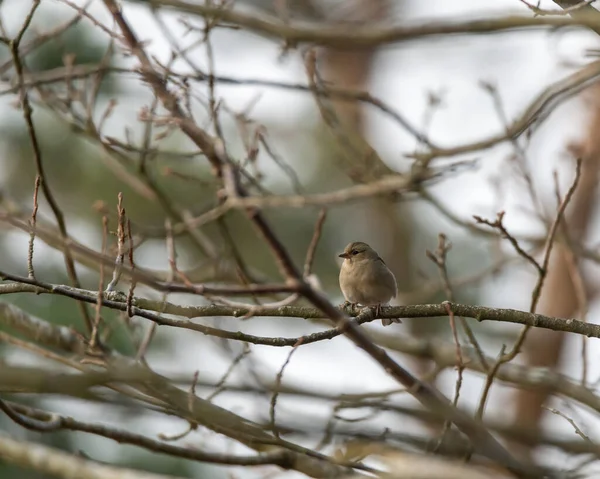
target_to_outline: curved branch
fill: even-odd
[[[594,61],[573,73],[558,81],[551,84],[541,92],[537,96],[522,112],[517,118],[508,125],[504,131],[470,143],[460,145],[455,147],[433,148],[429,151],[410,155],[425,163],[427,163],[436,158],[448,157],[485,150],[503,142],[516,139],[534,125],[538,126],[562,103],[596,82],[600,74],[600,61]]]
[[[84,432],[111,439],[119,443],[130,444],[156,452],[187,459],[215,464],[252,466],[269,465],[277,465],[285,469],[292,468],[294,463],[294,454],[284,449],[274,451],[256,455],[245,456],[208,452],[193,448],[182,447],[159,441],[154,440],[142,435],[100,424],[81,422],[71,417],[55,414],[14,403],[6,403],[12,412],[29,419],[37,420],[43,427],[39,428],[36,424],[32,428],[30,423],[15,421],[27,428],[44,432],[49,430],[45,428],[45,424],[52,424],[52,430],[60,429]]]
[[[60,478],[68,479],[76,477],[82,479],[174,479],[174,476],[162,475],[105,465],[51,448],[34,443],[14,440],[4,435],[0,435],[0,460],[24,469],[32,470]]]
[[[600,411],[600,398],[590,389],[572,381],[567,376],[545,369],[513,364],[506,364],[501,366],[496,378],[506,383],[529,388],[541,388],[572,399],[596,411]],[[48,323],[21,310],[16,306],[0,303],[0,325],[19,331],[25,336],[34,340],[38,343],[65,351],[79,353],[85,349],[84,339],[69,328]],[[393,336],[377,331],[370,331],[370,335],[377,344],[397,352],[434,361],[439,368],[453,367],[456,362],[455,345],[441,341],[407,336]],[[472,348],[463,347],[461,353],[465,360],[465,368],[485,375],[486,371],[482,366]],[[318,397],[338,400],[342,398],[329,396],[319,390],[311,390],[308,394]],[[298,394],[297,389],[280,386],[281,393]],[[224,389],[235,391],[248,391],[247,387],[237,387],[229,385]],[[181,378],[172,378],[175,383],[181,382]],[[354,397],[357,395],[346,395],[346,399]],[[301,308],[308,311],[313,308]],[[211,386],[207,382],[203,386]],[[494,360],[489,358],[490,363]]]
[[[291,45],[307,43],[348,48],[362,48],[408,41],[437,36],[463,34],[486,34],[498,32],[509,32],[518,29],[549,27],[569,27],[578,26],[587,27],[595,31],[600,31],[600,22],[597,16],[592,15],[573,18],[563,17],[536,17],[515,15],[469,20],[429,21],[413,25],[405,25],[387,26],[383,25],[371,26],[354,25],[351,29],[346,26],[328,26],[302,23],[284,22],[274,16],[262,13],[252,13],[240,10],[177,0],[150,0],[143,3],[148,3],[154,8],[168,8],[183,13],[235,25],[247,29],[264,36],[282,40]]]

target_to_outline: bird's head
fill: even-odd
[[[354,242],[347,245],[343,253],[339,254],[338,256],[353,263],[354,262],[359,262],[365,260],[374,260],[379,258],[378,254],[367,244],[363,242]]]

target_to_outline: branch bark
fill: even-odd
[[[23,469],[31,470],[59,478],[70,479],[175,479],[175,476],[160,475],[124,468],[119,468],[105,465],[51,448],[34,443],[14,440],[0,433],[0,459],[7,463],[12,464]]]
[[[167,8],[178,12],[236,25],[264,36],[284,41],[290,45],[309,43],[320,45],[358,48],[378,46],[446,35],[457,35],[488,34],[496,32],[506,32],[529,28],[582,26],[600,32],[600,21],[597,17],[584,15],[571,18],[562,16],[554,17],[537,17],[513,15],[491,18],[468,20],[461,19],[450,21],[430,21],[415,25],[399,25],[390,27],[382,25],[376,27],[356,25],[350,30],[344,27],[325,27],[321,25],[308,25],[291,22],[283,22],[275,16],[252,13],[235,8],[225,8],[177,0],[150,0],[144,3],[148,3],[154,8]]]

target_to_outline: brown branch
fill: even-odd
[[[542,265],[539,264],[537,260],[523,249],[516,238],[508,232],[503,223],[505,212],[503,211],[498,213],[495,221],[488,220],[475,215],[473,217],[477,223],[486,225],[499,231],[503,237],[509,241],[519,256],[523,257],[528,262],[533,265],[541,277],[545,274]]]
[[[150,59],[138,41],[136,36],[123,17],[119,5],[113,0],[104,0],[104,3],[121,30],[124,42],[132,51],[141,63],[140,73],[152,88],[163,105],[173,116],[178,122],[179,127],[205,154],[217,176],[221,175],[221,162],[214,145],[213,138],[195,124],[193,119],[186,115],[179,105],[177,97],[169,89],[166,81],[153,67]]]
[[[556,235],[559,226],[563,220],[565,211],[576,191],[581,176],[582,160],[580,157],[576,162],[575,176],[572,183],[563,200],[560,204],[548,235],[545,253],[538,280],[532,293],[532,298],[530,310],[533,314],[536,310],[541,294],[543,285],[547,275],[550,258]],[[530,326],[526,326],[521,332],[513,347],[504,360],[512,360],[519,352],[527,336]]]
[[[440,148],[433,148],[431,151],[410,155],[422,161],[428,162],[435,158],[449,157],[488,149],[500,143],[516,139],[535,125],[540,125],[559,104],[572,97],[597,81],[600,74],[600,61],[594,61],[572,74],[552,84],[542,91],[523,111],[519,116],[504,128],[502,132],[473,142],[454,147]]]
[[[82,422],[70,417],[47,412],[14,403],[2,403],[1,404],[8,405],[17,416],[12,419],[26,428],[43,432],[55,431],[59,429],[84,432],[111,439],[121,444],[131,444],[151,451],[201,462],[217,464],[250,466],[269,465],[277,465],[285,469],[291,468],[293,464],[293,456],[290,452],[283,449],[269,453],[247,456],[239,456],[210,452],[206,452],[201,450],[176,446],[162,442],[153,440],[145,436],[99,424]],[[19,422],[21,418],[34,419],[36,423]]]
[[[600,411],[600,399],[590,389],[572,381],[563,375],[556,373],[545,368],[536,368],[511,364],[503,364],[496,375],[498,380],[532,389],[541,389],[570,398],[596,411]],[[83,338],[67,327],[54,325],[30,315],[13,305],[0,302],[0,321],[3,326],[19,332],[37,343],[67,352],[81,355],[85,351],[86,345]],[[453,367],[456,361],[456,353],[453,345],[438,341],[401,336],[392,337],[388,334],[373,331],[369,334],[381,345],[391,350],[434,361],[439,368]],[[76,368],[83,369],[81,365],[47,350],[13,338],[11,343],[21,347],[27,347],[36,353]],[[486,374],[486,370],[477,359],[474,351],[470,348],[463,347],[461,353],[465,359],[465,367],[475,372]],[[243,388],[227,385],[223,390],[246,391],[247,387]],[[281,385],[282,392],[294,394],[294,389]],[[311,394],[320,397],[329,397],[322,392],[312,391]],[[355,394],[345,394],[346,400],[360,397]],[[10,336],[0,333],[6,341]],[[492,363],[494,358],[487,358],[487,362]],[[174,382],[182,382],[182,378],[178,378]]]
[[[144,472],[124,468],[112,467],[52,448],[34,443],[14,440],[4,435],[0,435],[0,458],[4,463],[11,464],[23,469],[36,471],[45,475],[66,479],[77,477],[81,479],[175,479],[175,477]]]
[[[38,208],[38,196],[39,188],[41,180],[39,175],[36,175],[36,177],[34,185],[33,202],[32,212],[30,222],[30,226],[31,228],[29,241],[27,261],[28,277],[35,278],[34,265],[33,267],[34,246],[36,225]]]
[[[159,291],[177,293],[183,293],[199,295],[226,296],[241,296],[255,294],[269,295],[279,293],[294,293],[297,289],[296,287],[279,284],[252,284],[245,286],[210,286],[199,284],[164,283],[155,281],[146,275],[140,274],[139,269],[135,271],[125,270],[137,281]],[[0,279],[7,280],[11,280],[37,286],[46,289],[61,290],[60,294],[65,293],[67,296],[69,291],[77,291],[80,289],[67,286],[54,286],[45,282],[19,276],[4,272],[0,272]],[[112,262],[105,257],[101,257],[101,261],[105,263],[112,264]],[[108,293],[120,294],[120,292],[110,292]]]
[[[480,322],[491,321],[527,325],[533,327],[565,332],[596,338],[600,338],[600,325],[569,318],[558,318],[511,309],[489,307],[445,302],[441,304],[428,304],[397,306],[383,308],[379,315],[366,315],[350,311],[350,315],[359,317],[358,324],[363,324],[376,319],[446,317],[448,304],[455,315],[475,319]],[[216,304],[204,306],[187,306],[135,297],[131,299],[132,314],[149,319],[159,324],[195,330],[203,333],[231,339],[259,338],[237,332],[230,332],[179,319],[168,318],[154,312],[191,318],[224,316],[245,318],[249,315],[265,317],[290,317],[310,319],[324,318],[325,314],[316,308],[292,306],[258,309],[253,305],[245,305],[241,304],[233,306]],[[0,272],[0,277],[6,276],[17,282],[0,285],[0,294],[14,293],[57,294],[93,304],[97,304],[98,299],[97,292],[77,289],[61,285],[56,285]],[[121,311],[127,311],[126,297],[121,293],[116,292],[103,294],[102,306]],[[304,341],[312,342],[323,339],[330,339],[340,334],[339,328],[304,336]],[[273,338],[265,343],[261,340],[260,344],[269,344],[275,346],[293,346],[299,338],[292,338],[283,341]]]
[[[512,471],[529,474],[533,472],[531,468],[514,459],[502,445],[479,423],[475,421],[466,413],[450,404],[447,398],[433,387],[415,377],[390,357],[385,350],[374,344],[364,332],[341,311],[331,304],[329,300],[303,280],[287,251],[259,212],[254,209],[247,209],[248,215],[276,258],[278,266],[287,283],[295,286],[302,295],[321,311],[355,344],[380,364],[385,371],[408,390],[414,397],[426,407],[440,411],[471,440],[476,450]],[[238,194],[245,194],[240,188],[236,170],[228,167],[227,172]]]
[[[20,91],[20,100],[23,111],[23,116],[26,124],[34,155],[34,160],[42,191],[52,211],[63,239],[68,237],[64,216],[48,184],[47,178],[42,160],[42,156],[36,129],[33,122],[33,112],[27,91],[24,85],[24,67],[19,52],[20,43],[31,22],[36,11],[40,4],[40,0],[34,0],[31,8],[18,34],[13,40],[8,42],[10,49]],[[73,258],[68,248],[63,251],[67,272],[74,287],[81,288]],[[86,307],[82,302],[77,302],[89,334],[93,330],[92,320]]]
[[[256,207],[244,205],[247,214],[259,233],[271,250],[280,271],[287,283],[319,309],[355,343],[377,362],[396,380],[410,391],[413,396],[427,407],[440,411],[464,433],[470,438],[476,450],[520,475],[533,473],[534,469],[515,460],[497,440],[480,423],[475,421],[466,413],[454,407],[434,388],[416,378],[392,359],[383,349],[377,346],[341,311],[336,308],[320,293],[305,282],[286,250]],[[226,155],[222,144],[214,140],[196,125],[193,120],[185,116],[178,103],[154,69],[148,57],[127,23],[114,0],[103,0],[125,37],[125,43],[140,62],[142,75],[179,124],[183,132],[204,152],[212,166],[215,176],[222,178],[225,191],[229,200],[247,197],[247,194],[240,185],[238,169]]]
[[[71,395],[77,397],[84,395],[91,387],[119,382],[131,384],[139,383],[148,379],[148,372],[141,369],[136,370],[131,368],[127,370],[95,371],[90,370],[83,373],[74,374],[66,373],[57,373],[47,369],[42,369],[35,367],[21,367],[4,365],[0,370],[0,384],[3,391],[17,390],[21,392]]]
[[[327,209],[322,209],[320,212],[316,222],[314,232],[307,252],[304,266],[304,270],[303,274],[304,278],[308,278],[310,276],[315,255],[319,240],[321,236],[323,227],[326,217],[327,213]]]
[[[316,89],[306,85],[248,78],[239,78],[201,74],[187,74],[172,72],[169,76],[186,81],[208,82],[213,81],[230,85],[250,85],[301,91],[342,100],[355,101],[371,105],[399,124],[422,144],[429,147],[430,151],[420,152],[409,155],[427,163],[434,158],[448,157],[487,149],[504,141],[513,141],[535,124],[539,124],[552,111],[559,105],[594,82],[600,74],[600,62],[595,61],[572,74],[552,84],[545,89],[500,133],[484,139],[454,147],[441,147],[433,144],[404,117],[380,99],[374,97],[367,92],[338,88]],[[29,88],[65,80],[66,73],[64,66],[53,70],[26,74],[25,86]],[[68,73],[70,79],[83,78],[100,73],[135,73],[134,70],[124,68],[75,65]],[[119,143],[117,139],[109,138],[107,140],[127,150],[136,151],[132,146]],[[197,153],[181,153],[168,151],[163,153],[172,156],[197,156]],[[0,95],[18,92],[18,87],[10,87],[0,91]],[[157,149],[151,149],[152,154],[158,153]],[[103,141],[102,146],[107,147],[107,143]]]
[[[280,433],[276,423],[276,409],[278,396],[282,385],[282,380],[284,372],[286,368],[290,362],[293,355],[298,349],[302,342],[298,342],[290,351],[285,361],[282,365],[279,371],[276,376],[274,385],[273,389],[273,393],[271,397],[269,410],[270,424],[271,431],[276,438],[280,439]]]
[[[149,0],[150,5],[155,9],[161,7],[173,9],[182,13],[195,15],[236,25],[265,36],[283,40],[288,45],[306,43],[347,48],[363,48],[445,35],[468,34],[485,34],[531,28],[552,27],[584,26],[596,30],[600,30],[600,20],[584,16],[575,18],[557,17],[506,16],[493,18],[470,20],[457,19],[441,21],[429,21],[410,26],[390,26],[380,25],[376,27],[370,26],[354,25],[351,33],[346,26],[301,25],[290,22],[283,23],[276,17],[265,14],[249,13],[235,9],[218,6],[198,4],[181,0]]]
[[[101,373],[89,370],[76,361],[68,364],[82,370],[84,374],[75,375],[55,374],[50,375],[35,368],[3,368],[0,372],[0,383],[7,387],[24,389],[41,393],[56,393],[87,398],[83,393],[89,387],[102,384],[143,402],[159,406],[160,410],[198,424],[238,441],[259,452],[271,452],[285,448],[292,454],[291,467],[312,477],[325,479],[338,477],[349,472],[349,467],[374,472],[372,468],[353,462],[336,461],[326,456],[294,444],[288,441],[277,440],[257,424],[210,402],[173,386],[165,377],[159,375],[127,358],[114,354],[105,365],[107,371]],[[112,383],[126,382],[128,387],[120,388]]]
[[[123,195],[120,191],[118,194],[117,213],[117,249],[114,267],[111,281],[109,283],[106,288],[107,291],[113,291],[117,286],[121,277],[125,253],[125,233],[126,213],[123,207]]]
[[[99,283],[93,326],[89,343],[91,351],[96,347],[101,319],[101,312],[104,288],[104,266],[101,262],[100,266]],[[103,215],[102,220],[102,241],[101,252],[103,256],[106,251],[108,240],[108,219],[106,215]]]

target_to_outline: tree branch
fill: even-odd
[[[600,19],[583,15],[575,18],[560,17],[537,17],[512,15],[500,17],[469,20],[458,19],[447,21],[429,21],[414,25],[398,25],[389,27],[384,25],[370,26],[354,25],[350,32],[346,26],[307,25],[290,22],[284,22],[279,18],[263,13],[252,13],[239,9],[225,8],[208,4],[204,5],[180,0],[150,0],[143,3],[148,3],[154,8],[166,8],[190,15],[195,15],[213,21],[217,21],[235,25],[267,37],[283,40],[290,45],[297,45],[303,43],[350,48],[365,48],[446,35],[466,34],[488,34],[496,32],[508,32],[520,29],[550,27],[570,27],[577,26],[588,27],[594,30],[600,30]]]
[[[374,315],[366,309],[362,315],[360,311],[348,311],[349,316],[358,317],[357,325],[364,324],[379,319],[448,317],[447,304],[454,314],[479,321],[490,321],[510,323],[582,335],[589,337],[600,338],[600,325],[571,318],[559,318],[512,309],[444,302],[440,304],[425,304],[383,307],[379,315]],[[192,319],[202,317],[245,317],[249,315],[261,317],[291,317],[309,319],[321,319],[327,317],[320,309],[300,306],[260,307],[249,305],[247,307],[222,305],[190,306],[133,296],[131,303],[133,313],[159,324],[194,330],[207,334],[245,341],[243,333],[226,331],[201,325],[190,321],[169,318],[163,314],[175,315]],[[97,292],[73,288],[68,286],[43,283],[43,289],[33,284],[16,282],[0,285],[0,294],[16,293],[55,294],[70,297],[93,304],[98,301]],[[127,299],[121,292],[107,292],[102,299],[102,305],[115,310],[127,311]],[[22,311],[8,303],[0,303],[0,313],[8,324],[19,325]],[[324,339],[331,339],[341,334],[341,330],[336,328],[320,333],[315,333],[305,344]],[[290,338],[289,340],[257,343],[275,346],[294,346],[298,338]]]
[[[7,463],[25,469],[31,470],[61,478],[68,479],[76,478],[81,479],[175,479],[175,477],[144,472],[123,468],[108,466],[51,448],[34,443],[14,440],[0,433],[0,459]]]
[[[41,429],[30,423],[16,421],[24,427],[43,432],[49,431],[42,425],[47,424],[52,424],[52,431],[61,429],[84,432],[111,439],[119,443],[130,444],[156,452],[201,462],[217,464],[247,466],[276,465],[286,470],[293,466],[293,453],[284,449],[259,455],[243,456],[201,451],[202,450],[176,446],[167,443],[154,440],[142,435],[100,424],[82,422],[70,417],[48,412],[14,403],[5,403],[13,412],[22,415],[30,419],[34,419],[41,423]]]

